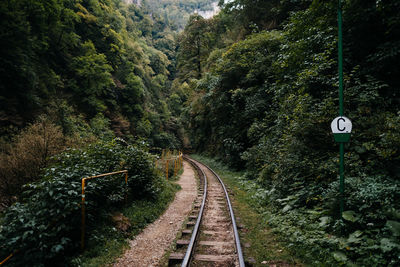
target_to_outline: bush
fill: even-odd
[[[165,148],[169,147],[170,148],[177,149],[182,146],[181,145],[178,139],[173,135],[166,132],[162,132],[158,134],[157,134],[153,137],[154,141],[154,146],[159,147]]]
[[[55,158],[56,163],[45,169],[44,176],[39,182],[26,185],[22,201],[15,204],[8,209],[1,220],[0,237],[0,257],[4,258],[10,253],[18,250],[19,254],[10,260],[10,264],[19,266],[30,265],[36,261],[38,265],[55,264],[78,250],[80,238],[81,178],[93,175],[127,169],[129,174],[128,183],[128,190],[125,189],[125,182],[122,176],[112,176],[94,179],[87,183],[85,195],[86,199],[87,232],[91,231],[100,217],[116,204],[121,204],[126,193],[130,199],[145,197],[151,199],[157,196],[164,187],[163,180],[155,173],[152,156],[138,147],[121,145],[114,141],[90,145],[85,149],[70,149]]]
[[[60,128],[46,118],[41,117],[37,122],[29,126],[15,137],[15,142],[2,152],[0,156],[0,195],[8,198],[20,192],[22,185],[37,180],[39,176],[41,169],[46,166],[49,158],[62,150],[65,146],[65,139]]]
[[[386,222],[388,212],[393,209],[400,209],[399,203],[400,195],[400,185],[399,181],[393,180],[387,177],[380,175],[363,177],[362,179],[353,177],[346,177],[345,182],[346,187],[345,192],[346,210],[351,210],[361,215],[360,220],[364,226],[369,223],[383,226]],[[323,194],[324,203],[326,203],[327,208],[338,210],[338,204],[339,194],[338,190],[339,186],[339,182],[335,180]]]

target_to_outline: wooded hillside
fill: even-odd
[[[4,207],[16,203],[1,214],[0,241],[0,256],[4,257],[20,247],[27,259],[47,263],[77,254],[75,230],[66,224],[60,228],[60,234],[42,235],[40,229],[53,226],[31,212],[48,209],[56,216],[61,216],[59,204],[49,207],[60,200],[77,210],[76,191],[83,175],[130,168],[139,186],[130,188],[129,194],[141,192],[156,203],[171,192],[155,170],[149,150],[183,148],[212,156],[244,174],[239,181],[258,204],[266,225],[284,241],[294,254],[310,265],[396,266],[400,264],[400,44],[400,2],[396,0],[343,0],[344,80],[344,114],[354,122],[351,141],[345,145],[345,210],[341,219],[339,213],[339,147],[331,134],[330,123],[338,114],[338,0],[219,0],[221,11],[210,20],[192,12],[211,10],[214,0],[148,0],[129,4],[121,0],[9,0],[0,2],[0,202]],[[117,194],[100,182],[97,187],[107,189],[109,203],[121,201],[121,192]],[[99,206],[106,197],[94,195],[93,207]],[[120,143],[113,137],[123,137],[130,145]],[[39,242],[41,252],[33,246]],[[66,190],[54,189],[61,184]]]
[[[217,0],[154,0],[147,0],[143,2],[144,7],[145,6],[154,13],[159,15],[166,22],[174,26],[174,30],[180,31],[184,28],[189,18],[194,12],[205,11],[211,11],[213,8],[213,3],[218,2]]]
[[[150,138],[154,146],[178,146],[178,141],[172,136],[162,134],[169,123],[168,109],[165,99],[168,94],[169,82],[174,73],[174,60],[175,40],[168,24],[155,15],[150,15],[146,10],[135,5],[127,5],[120,1],[107,0],[97,1],[60,1],[3,1],[0,5],[2,34],[0,59],[2,68],[0,72],[1,84],[1,133],[3,137],[15,133],[14,129],[24,127],[28,123],[33,122],[38,115],[46,113],[61,125],[64,134],[71,133],[79,120],[81,124],[91,121],[95,118],[102,120],[104,124],[109,124],[117,135],[130,135]]]
[[[344,264],[373,265],[394,264],[399,261],[400,134],[400,97],[399,92],[400,28],[399,5],[398,1],[343,1],[344,27],[344,80],[345,114],[354,122],[351,142],[345,146],[345,206],[344,221],[339,220],[338,185],[338,145],[334,142],[329,123],[338,115],[337,1],[268,1],[237,0],[224,4],[222,12],[212,19],[206,20],[198,16],[192,16],[182,35],[177,57],[177,77],[183,88],[190,87],[191,93],[182,119],[190,133],[193,148],[219,158],[238,170],[246,168],[247,183],[253,183],[258,189],[256,198],[274,211],[268,221],[284,234],[289,242],[300,249],[307,248],[311,256],[327,262],[330,256]]]

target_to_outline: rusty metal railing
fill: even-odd
[[[183,164],[183,153],[180,151],[172,151],[172,152],[169,150],[162,150],[160,161],[165,163],[165,176],[167,181],[169,177],[169,164],[172,160],[173,162],[174,170],[173,174],[175,177],[181,168],[182,168]],[[172,170],[172,165],[171,168]]]
[[[15,254],[19,252],[17,251],[13,253],[12,253],[6,258],[2,261],[1,260],[0,265],[2,265],[15,255]]]

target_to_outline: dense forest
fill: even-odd
[[[79,254],[79,216],[71,216],[79,213],[80,179],[85,176],[127,169],[134,180],[127,189],[120,182],[103,180],[93,183],[92,188],[106,193],[91,195],[88,232],[95,233],[100,231],[95,222],[100,218],[107,225],[107,213],[125,198],[143,203],[167,203],[175,189],[163,179],[154,164],[154,152],[162,148],[182,148],[212,156],[244,174],[240,181],[253,195],[265,217],[265,223],[309,265],[396,266],[400,264],[400,70],[400,2],[396,0],[343,0],[344,80],[345,115],[353,121],[352,141],[345,145],[345,210],[341,219],[339,215],[338,144],[334,142],[329,123],[338,115],[338,35],[337,18],[338,0],[243,0],[219,1],[220,13],[207,20],[195,12],[211,10],[216,1],[202,0],[129,1],[115,0],[9,0],[0,2],[0,205],[0,261],[11,253],[21,254],[8,262],[17,266],[34,262],[45,266],[66,261],[78,267],[83,259]],[[132,210],[128,212],[143,226],[163,210],[161,204],[152,215],[139,215]],[[94,245],[109,239],[108,235],[95,234],[87,243]],[[104,202],[107,209],[99,214],[97,210]],[[117,238],[127,238],[123,232]]]
[[[194,149],[216,157],[239,170],[247,169],[244,183],[258,187],[255,197],[264,206],[268,206],[273,212],[266,220],[279,231],[294,248],[306,250],[311,264],[316,265],[323,263],[369,266],[398,265],[400,252],[400,94],[400,67],[400,21],[398,1],[353,0],[343,1],[344,49],[344,112],[354,122],[351,142],[345,145],[345,211],[340,221],[338,197],[339,181],[338,175],[339,145],[333,141],[329,123],[338,115],[338,71],[337,52],[338,32],[337,11],[338,1],[271,1],[235,0],[224,4],[221,12],[212,19],[206,20],[199,16],[192,16],[181,35],[177,55],[177,79],[181,87],[191,92],[182,114],[182,119]]]
[[[55,265],[68,262],[73,265],[79,265],[79,236],[80,222],[79,209],[81,178],[124,169],[129,171],[130,183],[128,188],[124,187],[123,179],[99,179],[88,185],[88,220],[87,231],[91,234],[87,241],[89,249],[100,246],[97,250],[105,252],[108,240],[126,240],[126,232],[115,232],[108,214],[117,208],[125,198],[132,200],[132,206],[125,211],[132,223],[136,221],[133,231],[138,231],[154,219],[165,207],[173,195],[174,187],[163,179],[154,165],[155,156],[148,152],[157,148],[180,148],[177,120],[172,117],[169,108],[170,85],[175,74],[175,33],[165,21],[145,8],[118,0],[90,0],[86,1],[56,0],[17,0],[0,2],[0,85],[0,205],[0,255],[1,261],[11,254],[16,254],[8,263],[12,265]]]
[[[202,12],[213,11],[214,5],[219,1],[215,0],[158,0],[146,0],[141,3],[154,13],[159,15],[168,24],[172,25],[173,29],[180,31],[184,28],[189,18],[192,14],[196,12],[200,13]]]
[[[126,5],[119,1],[57,1],[48,3],[40,1],[27,3],[19,1],[15,2],[9,1],[2,4],[2,27],[4,33],[2,37],[2,108],[2,132],[9,130],[8,126],[20,127],[48,108],[55,114],[67,114],[71,110],[84,116],[86,120],[90,120],[100,114],[105,114],[115,132],[146,137],[153,135],[156,146],[167,137],[157,136],[160,127],[164,128],[168,120],[165,100],[169,88],[168,83],[174,73],[174,35],[169,26],[156,16],[134,5]],[[62,124],[64,133],[70,131],[67,121]],[[64,116],[63,120],[68,120],[68,116]],[[162,119],[160,114],[167,115]]]
[[[6,1],[1,3],[1,67],[1,127],[2,151],[9,154],[10,150],[18,151],[9,147],[11,138],[17,139],[21,142],[26,138],[14,136],[23,128],[30,130],[28,126],[36,121],[47,122],[59,128],[61,136],[56,146],[62,146],[87,139],[109,135],[143,138],[149,141],[149,146],[160,147],[178,147],[177,130],[176,121],[171,118],[167,102],[171,80],[175,72],[174,62],[175,39],[170,27],[157,17],[134,5],[126,5],[120,1]],[[12,165],[12,155],[2,162],[1,168],[6,169]],[[54,149],[47,149],[43,159],[50,155]],[[17,164],[13,168],[21,169],[26,167]],[[12,177],[2,179],[12,180]]]

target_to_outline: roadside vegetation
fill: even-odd
[[[178,121],[171,115],[170,106],[180,104],[182,94],[176,93],[169,99],[171,82],[175,72],[175,34],[168,23],[142,5],[128,5],[119,0],[73,1],[67,0],[45,1],[11,1],[0,2],[1,51],[0,56],[0,173],[0,261],[13,254],[7,266],[44,266],[49,265],[96,266],[113,261],[127,243],[126,239],[131,238],[162,213],[179,188],[165,180],[164,173],[153,165],[156,155],[148,153],[166,148],[176,149],[181,146]],[[86,251],[80,252],[81,203],[81,178],[121,169],[129,169],[128,188],[125,188],[123,176],[108,177],[91,180],[86,187]]]
[[[197,155],[190,155],[194,158],[208,165],[215,170],[229,187],[238,223],[242,246],[246,262],[255,266],[265,266],[262,264],[295,264],[315,266],[337,266],[341,264],[352,266],[377,266],[388,259],[377,253],[370,256],[365,255],[359,259],[357,253],[363,253],[366,245],[374,246],[375,249],[382,249],[381,244],[374,245],[374,237],[367,237],[368,231],[357,230],[343,238],[342,228],[336,233],[329,228],[332,219],[325,215],[327,211],[320,208],[311,209],[303,208],[289,208],[287,203],[294,199],[278,199],[279,205],[269,200],[269,192],[255,181],[249,181],[245,172],[238,172],[220,161],[207,156]],[[353,220],[355,225],[360,218],[352,219],[353,213],[345,215],[346,220],[342,223],[350,224]],[[351,255],[358,259],[357,263],[351,262],[347,255]],[[394,254],[392,262],[387,266],[396,266],[396,254]],[[364,258],[368,259],[371,264],[367,263]]]
[[[350,143],[345,145],[345,210],[342,220],[339,216],[339,180],[338,176],[339,146],[334,142],[329,123],[338,115],[337,1],[269,1],[235,0],[227,2],[215,18],[208,20],[193,15],[181,36],[182,41],[177,54],[177,81],[190,93],[182,114],[194,150],[214,157],[238,170],[246,170],[240,180],[244,187],[252,191],[259,205],[269,208],[265,213],[268,223],[284,236],[291,245],[309,253],[312,264],[377,265],[399,266],[400,244],[400,133],[399,68],[397,63],[400,59],[399,33],[399,13],[394,11],[400,8],[398,1],[343,1],[344,45],[344,89],[345,115],[353,121],[353,131]]]
[[[68,149],[54,158],[54,163],[43,170],[42,177],[36,182],[26,184],[19,200],[5,211],[0,221],[0,227],[1,259],[12,253],[16,254],[7,262],[11,266],[18,266],[29,265],[33,262],[46,265],[51,264],[60,264],[71,258],[71,264],[80,264],[81,258],[75,258],[80,249],[81,209],[81,178],[126,169],[129,175],[127,188],[123,176],[119,175],[94,179],[87,183],[85,195],[86,201],[86,241],[88,249],[82,257],[92,257],[99,253],[103,254],[100,248],[112,250],[120,250],[120,244],[112,244],[116,242],[125,243],[120,239],[131,237],[148,223],[156,219],[173,197],[176,188],[167,182],[154,167],[154,158],[139,144],[129,145],[121,144],[115,139],[111,141],[100,141],[81,149]],[[130,203],[127,208],[125,203]]]

